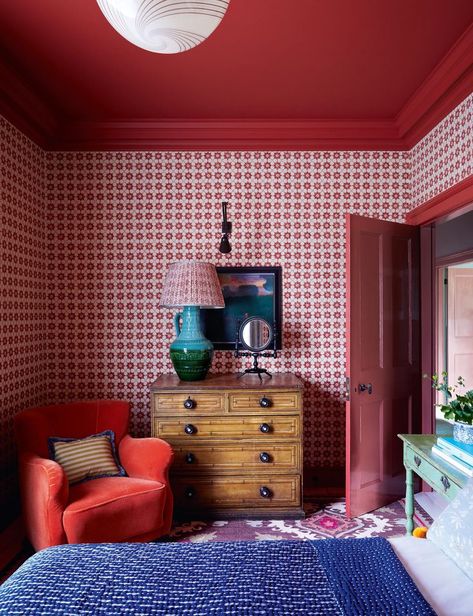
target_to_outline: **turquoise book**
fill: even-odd
[[[432,453],[440,457],[461,472],[469,477],[473,477],[473,466],[471,466],[451,453],[449,450],[442,448],[437,445],[433,445],[432,449]]]
[[[437,441],[437,445],[443,449],[449,452],[468,464],[473,467],[473,444],[469,444],[463,443],[459,441],[454,440],[453,437],[438,437]]]

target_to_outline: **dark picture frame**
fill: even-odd
[[[220,280],[225,301],[225,309],[201,309],[201,320],[204,333],[217,350],[234,350],[238,325],[249,316],[258,316],[267,320],[272,327],[276,326],[276,349],[282,349],[282,266],[275,267],[217,267],[216,270]]]

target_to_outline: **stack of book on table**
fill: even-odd
[[[432,446],[432,452],[437,455],[467,476],[473,477],[473,445],[454,440],[453,437],[438,437],[437,444]]]

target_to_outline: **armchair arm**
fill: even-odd
[[[168,471],[172,462],[174,454],[170,445],[164,441],[158,438],[133,438],[127,434],[121,441],[119,445],[119,458],[128,475],[132,477],[159,481],[164,484],[168,485]]]
[[[40,457],[31,453],[22,453],[19,458],[20,480],[20,489],[22,498],[23,514],[28,537],[35,549],[39,550],[49,546],[62,544],[67,542],[66,536],[63,529],[62,516],[68,500],[69,490],[68,480],[62,467],[55,461]]]

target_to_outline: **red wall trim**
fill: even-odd
[[[431,226],[427,225],[420,228],[420,263],[421,267],[420,280],[421,297],[420,310],[421,354],[421,374],[433,375],[435,369],[435,345],[436,341],[435,330],[435,283],[433,262],[434,246],[434,234]],[[427,434],[434,433],[434,393],[430,379],[423,378],[421,382],[422,428],[422,433]]]
[[[457,41],[403,107],[396,119],[400,137],[408,148],[412,147],[473,91],[473,24],[465,32]]]
[[[124,121],[93,123],[87,122],[70,124],[61,130],[61,138],[50,144],[50,149],[93,150],[128,150],[143,149],[166,150],[222,150],[235,149],[256,150],[369,149],[402,149],[392,122],[386,121],[272,120],[229,120],[223,121],[201,120],[163,120],[159,121]]]
[[[406,215],[406,223],[414,225],[420,225],[427,224],[467,206],[473,202],[473,175],[470,176],[434,197],[413,210]]]
[[[466,250],[461,252],[455,253],[451,255],[436,258],[435,263],[436,267],[444,267],[461,263],[473,261],[473,250]]]
[[[465,98],[473,91],[473,25],[459,39],[405,105],[396,118],[381,120],[231,120],[168,120],[88,122],[70,122],[63,118],[6,63],[0,63],[0,112],[23,132],[42,147],[49,150],[317,150],[409,150]]]

